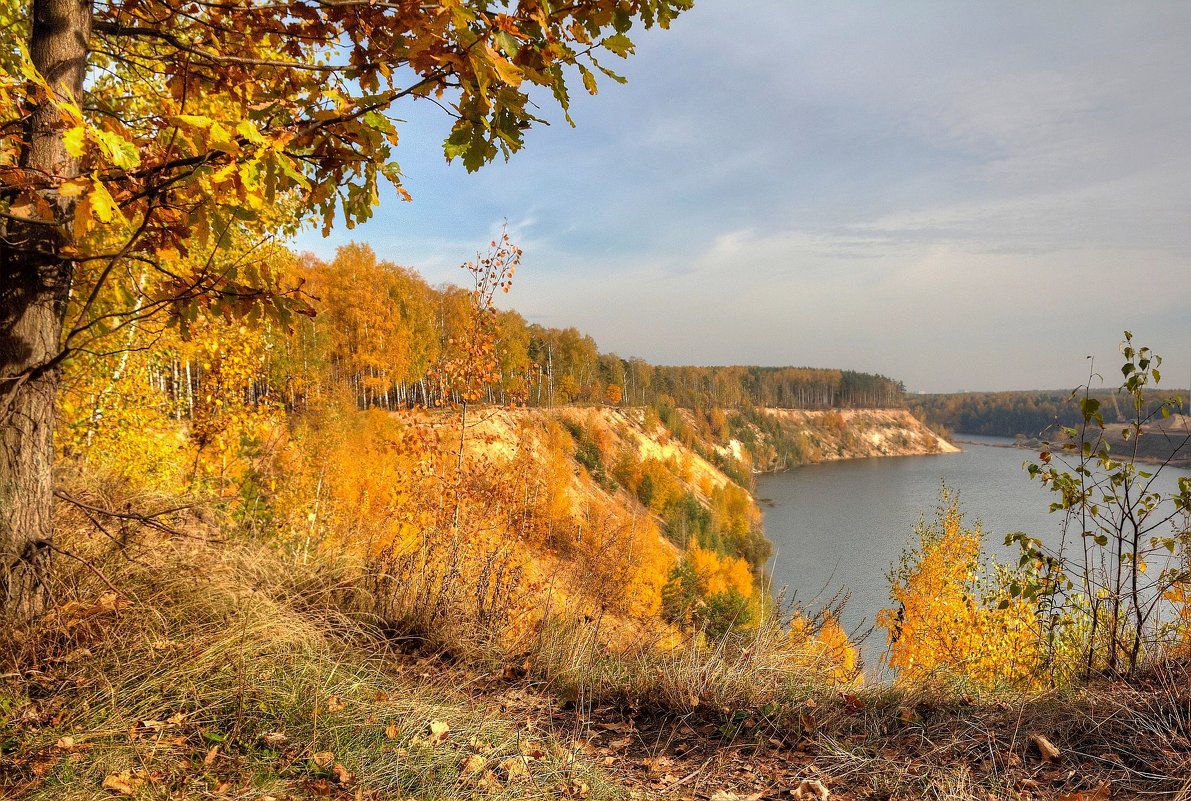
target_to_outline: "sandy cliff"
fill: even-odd
[[[756,453],[758,469],[777,469],[818,462],[885,456],[901,456],[959,452],[958,448],[934,433],[905,409],[870,409],[806,410],[764,409],[764,417],[773,425],[770,431],[759,433],[774,446],[767,454]]]

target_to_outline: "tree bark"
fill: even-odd
[[[25,222],[12,215],[0,233],[0,603],[5,621],[18,624],[39,615],[50,601],[49,568],[53,545],[53,435],[65,313],[74,268],[71,232],[75,202],[56,191],[62,180],[79,176],[79,160],[66,152],[63,136],[68,126],[52,98],[38,94],[26,120],[20,165],[35,182],[35,190],[51,209]],[[33,0],[29,51],[33,65],[60,98],[81,105],[92,14],[90,0]]]

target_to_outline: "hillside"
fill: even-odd
[[[1169,793],[1191,762],[1183,689],[1191,593],[1175,575],[1168,591],[1171,615],[1151,625],[1143,663],[1126,677],[1147,686],[1098,688],[1080,670],[1121,650],[1081,641],[1079,607],[1057,624],[1075,648],[1052,650],[1040,637],[1044,612],[1013,589],[1039,586],[1041,559],[1009,572],[983,573],[979,538],[953,503],[920,528],[877,622],[888,632],[895,685],[865,688],[858,651],[831,609],[806,608],[771,597],[764,571],[770,549],[751,487],[755,473],[827,460],[935,453],[951,448],[904,410],[855,406],[889,399],[896,381],[844,371],[797,368],[667,368],[603,354],[572,330],[543,329],[493,309],[490,293],[437,289],[356,247],[329,266],[305,260],[296,270],[327,295],[322,314],[285,327],[202,316],[177,327],[127,326],[123,352],[82,355],[66,363],[57,419],[54,527],[46,613],[0,631],[0,792],[18,799],[380,799],[770,798],[1002,797],[1097,793],[1107,780],[1122,792]],[[1073,757],[1061,767],[1035,755],[1030,733],[1048,736]],[[816,406],[842,401],[848,408],[766,408],[765,397]],[[1003,729],[1011,718],[1020,728],[992,746],[978,733]],[[374,283],[387,290],[379,303],[361,289]],[[1167,722],[1157,735],[1146,728],[1152,714]]]
[[[1190,760],[1184,674],[1155,674],[1149,685],[1039,696],[857,685],[854,652],[830,618],[813,609],[778,615],[754,587],[752,570],[765,556],[753,497],[712,460],[753,461],[751,450],[731,433],[752,430],[752,448],[781,450],[785,441],[813,443],[818,458],[853,458],[944,449],[904,412],[756,412],[762,425],[724,414],[726,441],[706,436],[699,414],[599,407],[520,409],[472,407],[461,441],[458,412],[346,411],[324,419],[291,420],[249,464],[221,463],[236,492],[182,503],[134,489],[97,458],[72,468],[59,510],[63,550],[88,559],[60,567],[73,598],[35,628],[9,635],[10,667],[0,679],[0,791],[19,799],[390,799],[875,799],[922,796],[985,800],[993,790],[1024,798],[1055,799],[1112,785],[1114,798],[1176,789]],[[1030,736],[1044,732],[1067,756],[1058,764],[1040,757]],[[119,548],[94,533],[104,522],[120,531]],[[1172,723],[1139,738],[1158,716]],[[994,743],[981,732],[1006,730]]]

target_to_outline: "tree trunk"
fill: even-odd
[[[58,195],[59,181],[79,176],[79,161],[64,150],[63,135],[67,126],[59,109],[46,97],[38,96],[26,122],[20,165],[24,174],[36,182],[36,192],[51,206],[52,214],[33,212],[29,221],[9,218],[0,234],[0,610],[8,623],[22,623],[40,614],[50,600],[48,579],[53,543],[52,506],[53,433],[61,356],[61,336],[74,265],[70,253],[74,200]],[[60,97],[81,105],[91,21],[90,0],[33,0],[29,51],[33,65]]]

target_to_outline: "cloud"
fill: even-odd
[[[1191,48],[1191,9],[1180,3],[1070,5],[1013,3],[791,4],[786,0],[699,4],[667,30],[640,35],[637,56],[614,66],[629,76],[628,86],[604,85],[598,97],[575,96],[576,130],[562,124],[531,132],[525,152],[472,176],[442,163],[439,141],[446,128],[434,114],[411,114],[399,156],[416,202],[381,206],[375,222],[326,243],[302,240],[323,255],[350,236],[368,239],[388,258],[422,268],[434,281],[457,280],[457,265],[483,247],[506,217],[526,257],[509,301],[533,320],[582,327],[608,349],[672,363],[796,363],[878,370],[925,389],[1030,387],[1077,382],[1086,351],[1113,347],[1126,326],[1170,357],[1170,376],[1191,371],[1191,315],[1186,312],[1191,286]]]

